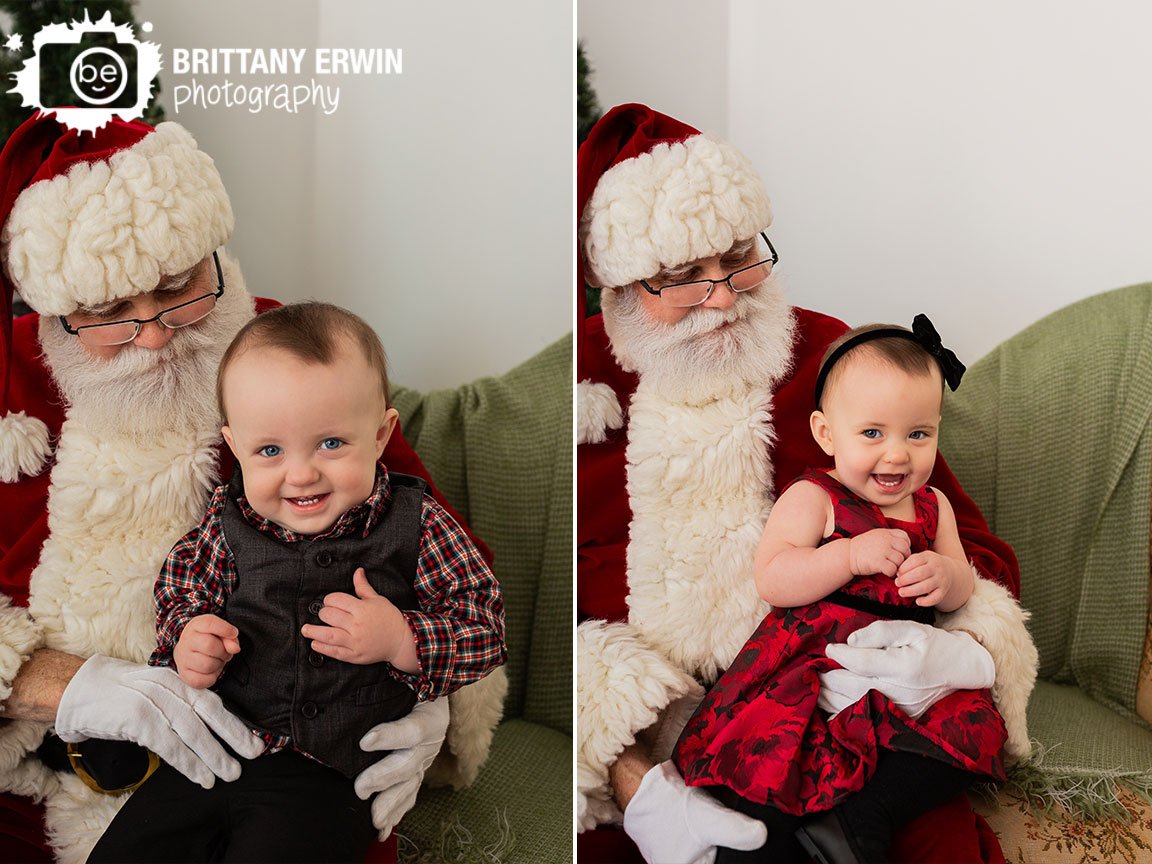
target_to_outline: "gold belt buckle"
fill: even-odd
[[[79,743],[68,743],[66,752],[70,763],[75,773],[86,786],[96,792],[104,794],[117,795],[133,791],[141,785],[156,771],[160,764],[159,757],[148,749],[148,766],[144,775],[136,782],[121,788],[105,789],[92,776],[84,765]]]

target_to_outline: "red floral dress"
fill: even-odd
[[[817,705],[820,673],[841,667],[824,654],[827,644],[845,642],[850,633],[884,617],[932,621],[933,612],[899,595],[892,578],[879,574],[857,577],[828,598],[802,607],[772,609],[707,695],[683,731],[674,753],[675,762],[689,786],[724,785],[748,800],[797,815],[830,809],[864,786],[874,771],[879,748],[919,753],[995,779],[1004,779],[1002,750],[1007,731],[988,690],[958,691],[936,702],[914,721],[876,690],[830,719]],[[833,500],[835,529],[821,544],[878,528],[901,528],[909,534],[913,554],[931,548],[939,514],[935,493],[926,486],[914,493],[915,522],[887,519],[876,505],[862,499],[822,471],[809,471],[800,477],[825,489]]]

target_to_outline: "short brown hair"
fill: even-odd
[[[938,362],[924,347],[914,340],[895,336],[885,336],[872,339],[851,348],[828,370],[822,389],[824,393],[828,392],[838,378],[845,360],[869,353],[897,369],[913,376],[929,376],[934,368],[939,369]],[[859,336],[878,330],[899,330],[911,333],[908,329],[899,325],[875,323],[851,329],[832,343],[822,357],[820,368],[824,367],[828,360],[842,345]],[[941,385],[943,393],[943,379]]]
[[[278,307],[258,315],[247,323],[237,334],[223,356],[218,370],[216,392],[221,418],[227,423],[223,397],[224,375],[230,365],[246,351],[255,348],[278,348],[307,363],[326,365],[332,362],[341,346],[341,339],[347,339],[358,346],[371,367],[378,372],[382,394],[386,405],[391,404],[386,355],[378,335],[362,318],[343,308],[319,301],[304,301]]]

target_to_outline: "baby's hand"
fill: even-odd
[[[915,597],[918,606],[936,606],[942,602],[952,588],[956,575],[957,562],[934,551],[926,551],[908,557],[898,569],[895,581],[901,597]]]
[[[894,576],[901,565],[910,554],[910,539],[904,530],[876,528],[849,539],[849,562],[852,575],[857,576],[881,573],[887,576]]]
[[[345,593],[334,593],[326,596],[318,618],[329,626],[305,625],[300,629],[303,636],[312,640],[312,647],[316,652],[348,663],[367,664],[386,661],[394,663],[406,641],[413,642],[413,634],[400,610],[387,598],[376,593],[367,579],[363,568],[357,568],[353,578],[356,597]]]
[[[189,686],[202,689],[212,686],[218,679],[225,665],[240,649],[238,628],[214,614],[204,614],[190,619],[184,628],[173,651],[173,656],[180,678]]]

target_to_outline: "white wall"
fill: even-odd
[[[592,83],[603,109],[627,102],[642,102],[716,135],[728,136],[728,3],[719,0],[581,0],[577,4],[577,37],[583,41],[585,53],[592,68]]]
[[[313,297],[348,306],[374,324],[388,349],[395,381],[420,388],[446,386],[508,370],[571,329],[572,206],[571,6],[516,0],[412,4],[325,0],[173,3],[163,0],[139,0],[135,19],[155,24],[150,37],[163,48],[162,98],[168,117],[186,125],[216,161],[232,198],[238,223],[232,247],[240,259],[251,291],[284,300]],[[297,114],[218,107],[173,111],[173,88],[192,77],[171,72],[171,47],[376,47],[404,49],[402,76],[331,76],[321,83],[340,85],[340,106],[331,116],[312,106]],[[230,79],[250,85],[284,78],[195,75],[204,84]]]
[[[908,323],[915,312],[926,311],[964,360],[972,361],[1008,336],[1058,307],[1103,290],[1152,279],[1152,60],[1144,38],[1152,29],[1152,8],[1131,0],[1094,7],[1068,2],[927,4],[906,0],[828,0],[815,4],[731,0],[726,6],[728,88],[712,97],[728,106],[728,138],[748,153],[766,181],[776,215],[771,235],[782,256],[781,271],[793,302],[836,315],[855,325],[876,319]],[[624,34],[607,0],[582,0],[578,33],[596,53],[585,26],[616,27],[615,42],[624,46],[648,40],[639,26]],[[681,53],[644,72],[662,80],[661,94],[694,87],[700,78]],[[628,21],[656,20],[663,2],[631,0]],[[613,82],[611,91],[646,99],[636,78]],[[596,86],[608,93],[603,79],[615,62],[601,55]],[[663,42],[676,24],[663,19],[654,33]],[[691,34],[700,24],[695,16],[680,30]],[[686,111],[681,119],[701,125]]]

